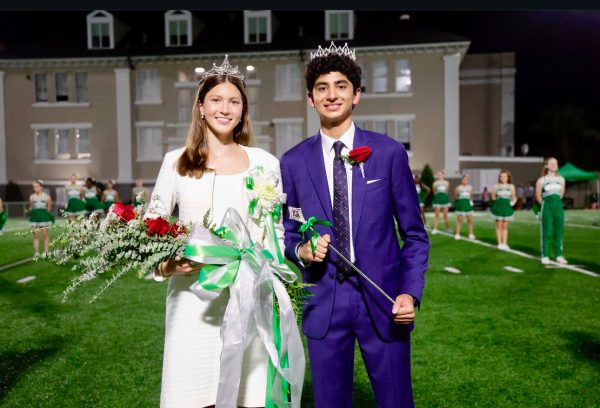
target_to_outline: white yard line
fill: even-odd
[[[462,272],[458,269],[453,267],[444,267],[444,270],[447,272],[455,274],[459,274]]]
[[[523,273],[524,271],[518,268],[510,266],[504,266],[504,268],[502,269],[506,270],[510,272],[519,273]]]
[[[596,230],[600,230],[600,227],[589,225],[567,223],[563,224],[568,227],[583,228],[592,229]],[[534,224],[539,225],[540,223],[541,222],[522,220],[516,220],[516,219],[511,222]]]
[[[550,265],[554,265],[556,267],[570,270],[594,277],[599,277],[600,275],[594,272],[572,265],[567,264],[565,265],[552,261],[550,261]],[[505,250],[502,251],[510,253],[540,262],[540,257],[531,255],[522,251],[518,251],[513,249]],[[466,239],[460,241],[468,242],[485,246],[490,248],[497,249],[497,246],[476,239],[474,240]],[[444,235],[453,239],[454,239],[454,235],[438,230],[437,234]]]
[[[30,258],[28,258],[20,260],[11,264],[0,266],[0,272],[4,271],[23,264],[30,262],[35,258],[32,257]]]
[[[17,283],[24,283],[35,280],[36,278],[36,276],[28,276],[21,279],[17,280]]]

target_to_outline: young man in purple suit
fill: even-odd
[[[307,337],[315,404],[317,408],[348,408],[352,406],[353,369],[355,345],[357,339],[379,408],[413,407],[410,361],[410,338],[416,307],[420,304],[424,285],[424,274],[428,266],[429,240],[423,225],[412,174],[404,146],[388,136],[358,128],[352,122],[352,108],[359,103],[361,71],[355,60],[355,53],[346,47],[337,47],[333,44],[312,54],[306,72],[308,100],[320,117],[320,131],[284,153],[281,162],[283,190],[287,195],[287,207],[299,207],[306,218],[311,216],[332,222],[332,226],[315,226],[321,235],[314,250],[298,231],[300,223],[285,217],[285,255],[300,266],[305,281],[314,284],[303,310],[302,330]],[[329,242],[395,300],[393,304],[328,248]],[[358,147],[365,153],[355,161],[348,160],[349,152]],[[398,241],[395,223],[402,242]]]

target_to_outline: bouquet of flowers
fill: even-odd
[[[65,228],[51,244],[51,250],[46,259],[58,265],[63,265],[70,261],[77,261],[71,270],[81,273],[75,277],[63,293],[63,303],[67,300],[70,294],[81,284],[104,274],[113,273],[91,300],[95,301],[111,284],[130,271],[137,271],[140,278],[152,272],[163,261],[183,254],[191,226],[179,222],[171,223],[162,217],[144,218],[147,206],[142,193],[137,199],[139,204],[135,207],[117,202],[111,206],[105,219],[100,219],[99,214],[95,212],[88,217],[81,216],[76,219],[68,219]]]

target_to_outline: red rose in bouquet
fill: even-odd
[[[364,162],[370,155],[372,151],[371,147],[365,146],[359,146],[349,152],[348,157],[353,161],[359,163]]]
[[[171,236],[175,238],[176,237],[182,234],[186,234],[187,232],[186,228],[182,225],[180,225],[176,223],[175,223],[171,225],[169,232]]]
[[[133,206],[129,205],[126,205],[122,203],[116,203],[111,206],[110,211],[118,216],[123,221],[128,222],[135,218],[135,212]]]
[[[170,230],[171,226],[168,221],[161,217],[151,219],[145,219],[144,221],[147,225],[147,231],[148,235],[156,235],[163,236],[167,234]]]

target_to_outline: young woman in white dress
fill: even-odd
[[[179,209],[179,219],[185,222],[201,222],[209,209],[214,222],[218,225],[228,207],[234,207],[242,217],[254,241],[266,243],[264,229],[254,223],[248,216],[248,199],[245,192],[245,178],[250,170],[259,165],[267,172],[273,171],[280,175],[278,159],[263,149],[248,146],[251,140],[251,129],[243,78],[236,69],[232,69],[226,59],[221,67],[227,64],[225,71],[211,70],[202,77],[193,107],[192,120],[185,147],[166,153],[152,194],[147,214],[156,214],[169,218],[176,203]],[[219,378],[219,369],[222,345],[220,334],[220,327],[229,297],[228,290],[213,301],[203,302],[189,288],[197,279],[200,265],[182,259],[173,259],[162,263],[155,272],[155,280],[168,279],[166,307],[166,326],[161,394],[161,407],[207,407],[215,404]],[[265,406],[268,354],[257,336],[245,352],[237,405],[243,407],[260,407]],[[275,226],[281,247],[283,249],[283,227],[281,221]],[[228,72],[224,76],[216,72]]]

